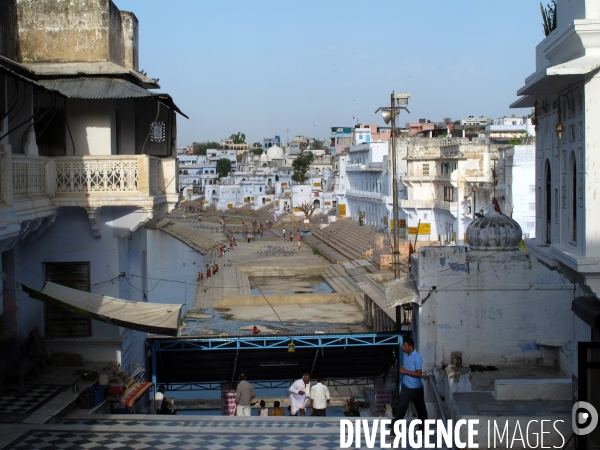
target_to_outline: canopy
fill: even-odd
[[[97,320],[130,329],[169,336],[177,336],[182,305],[174,304],[158,304],[142,302],[135,302],[102,295],[98,295],[66,287],[50,282],[46,282],[41,292],[23,285],[23,290],[31,297],[78,313]]]

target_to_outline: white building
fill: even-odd
[[[4,297],[14,299],[7,310],[0,306],[2,329],[24,341],[36,326],[48,351],[76,353],[89,361],[119,361],[128,372],[135,366],[145,367],[145,338],[148,328],[137,322],[144,316],[128,317],[123,313],[107,322],[91,308],[79,307],[79,313],[66,309],[67,298],[57,295],[50,304],[35,299],[48,281],[75,289],[73,296],[78,301],[83,300],[79,291],[137,302],[138,313],[147,308],[148,274],[153,259],[148,253],[150,235],[144,226],[159,220],[178,203],[176,144],[176,107],[169,95],[152,93],[148,88],[158,88],[156,81],[139,72],[137,57],[137,20],[132,13],[119,11],[112,2],[60,5],[49,2],[18,2],[16,22],[0,16],[0,25],[14,43],[18,32],[19,47],[0,47],[4,57],[0,63],[0,98],[0,111],[8,111],[15,101],[21,106],[14,114],[1,114],[0,130],[1,173],[0,240]],[[98,32],[93,35],[81,33],[79,22],[63,21],[65,7],[73,17],[87,16]],[[53,20],[41,23],[36,20],[45,14]],[[94,23],[94,17],[108,18]],[[66,45],[55,45],[58,39]]]
[[[600,114],[597,102],[600,95],[600,79],[597,56],[600,51],[600,3],[593,0],[557,1],[557,27],[536,46],[536,71],[525,80],[525,84],[517,93],[522,96],[512,107],[534,107],[538,133],[536,145],[536,237],[527,242],[527,248],[532,256],[551,268],[558,270],[575,288],[574,296],[565,300],[576,316],[565,315],[565,320],[572,323],[572,341],[577,345],[600,341],[600,249],[598,242],[600,238],[600,211],[596,197],[599,183],[595,168],[600,162],[600,157],[595,149],[600,137],[600,129],[594,126]],[[588,364],[588,360],[579,360],[577,351],[572,348],[572,373],[574,377],[588,372],[581,368]],[[592,390],[586,400],[599,397],[598,383],[579,379],[579,386],[591,382]],[[596,436],[596,446],[600,439]]]
[[[517,145],[508,147],[499,147],[499,157],[496,169],[497,175],[496,197],[503,203],[504,212],[519,224],[523,232],[523,239],[535,238],[536,213],[535,182],[532,176],[535,172],[535,145]]]

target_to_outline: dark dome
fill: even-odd
[[[483,217],[477,218],[468,225],[466,232],[467,240],[472,249],[477,250],[517,250],[522,237],[522,231],[518,223],[509,217],[495,210],[493,205]]]

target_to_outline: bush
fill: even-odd
[[[316,255],[320,255],[320,253],[319,249],[315,247],[315,248],[312,249],[313,254]]]

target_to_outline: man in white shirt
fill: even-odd
[[[299,411],[301,416],[305,416],[305,410],[306,406],[307,398],[310,398],[310,375],[306,373],[302,378],[296,381],[291,385],[289,389],[290,393],[290,397],[291,415],[295,416]]]
[[[164,397],[164,393],[166,389],[164,385],[160,385],[156,393],[155,393],[151,408],[151,410],[154,414],[158,414],[161,410],[162,404]]]
[[[326,416],[326,408],[330,402],[330,393],[328,388],[325,384],[325,378],[321,376],[318,379],[318,383],[311,387],[310,394],[310,406],[312,411],[311,416]]]

